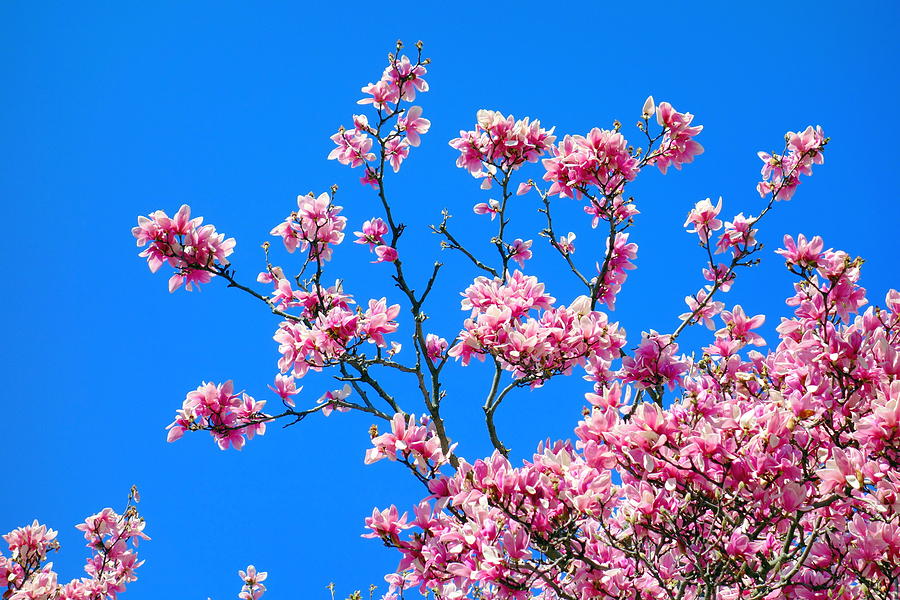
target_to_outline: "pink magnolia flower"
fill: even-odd
[[[355,113],[352,117],[355,129],[361,132],[374,133],[370,127],[368,122],[368,118],[364,115],[355,115]]]
[[[395,320],[400,310],[400,305],[396,304],[389,306],[386,303],[386,297],[379,300],[370,299],[368,308],[363,314],[363,319],[360,326],[360,332],[364,335],[372,342],[381,347],[386,345],[383,335],[396,331],[397,327]]]
[[[365,519],[366,527],[372,530],[370,534],[365,534],[361,537],[375,538],[380,537],[395,541],[399,540],[399,536],[400,532],[411,527],[408,523],[406,513],[400,516],[396,506],[393,505],[388,509],[381,511],[374,509],[371,517]]]
[[[399,171],[401,163],[409,156],[409,141],[396,137],[385,142],[384,147],[385,157],[391,165],[395,173]]]
[[[275,386],[269,385],[268,387],[278,395],[287,406],[294,407],[295,403],[292,397],[302,391],[302,386],[298,388],[293,377],[288,375],[277,374],[275,378]]]
[[[727,337],[717,337],[711,344],[703,348],[703,351],[714,357],[720,357],[727,358],[736,354],[744,345],[744,343],[735,339]]]
[[[705,326],[711,330],[715,328],[713,318],[723,310],[724,306],[723,302],[708,300],[710,289],[708,285],[705,289],[701,289],[693,296],[686,296],[685,301],[688,306],[690,312],[679,315],[679,319],[684,320],[691,318],[696,322],[703,322]]]
[[[420,136],[426,133],[429,129],[431,124],[429,120],[421,117],[422,112],[422,108],[418,106],[411,106],[399,120],[398,125],[398,131],[405,133],[408,143],[412,146],[420,146]]]
[[[377,260],[372,263],[388,262],[395,262],[398,258],[398,253],[395,248],[385,245],[380,245],[375,248],[375,253],[377,256]]]
[[[722,221],[717,218],[722,206],[722,198],[720,197],[717,205],[713,206],[709,198],[699,201],[689,213],[684,226],[692,225],[693,229],[688,229],[688,233],[697,233],[702,243],[707,243],[711,232],[719,230],[722,226]]]
[[[517,188],[516,195],[522,195],[526,194],[531,191],[534,187],[533,182],[529,181],[527,182],[523,182],[519,184]]]
[[[376,246],[385,245],[384,238],[388,231],[387,225],[380,217],[365,221],[361,231],[354,232],[358,239],[354,241],[358,244],[368,244],[371,251]]]
[[[509,247],[509,257],[520,265],[520,267],[524,267],[525,261],[531,259],[533,254],[531,250],[532,240],[524,241],[518,238],[517,237]]]
[[[745,217],[742,212],[734,217],[733,221],[725,223],[725,230],[716,244],[716,253],[720,253],[731,249],[733,254],[743,253],[745,249],[753,246],[756,242],[755,236],[758,230],[751,227],[757,222],[754,217]]]
[[[852,448],[843,449],[835,446],[832,451],[831,457],[826,463],[824,468],[820,469],[817,473],[821,480],[820,487],[820,493],[826,494],[838,490],[843,490],[846,486],[859,491],[866,483],[865,475],[862,471],[862,466],[866,462],[864,457],[858,449]]]
[[[379,173],[375,170],[367,166],[364,173],[363,177],[360,178],[360,182],[364,185],[369,185],[373,187],[377,188],[379,184]]]
[[[814,236],[809,242],[803,234],[799,234],[796,243],[790,235],[784,235],[784,248],[774,251],[778,254],[784,257],[789,264],[795,264],[803,268],[816,268],[818,259],[822,256],[824,243],[820,236]]]
[[[722,311],[721,316],[726,326],[716,332],[716,337],[722,337],[738,341],[744,344],[751,344],[757,346],[762,346],[766,344],[763,338],[750,330],[760,327],[765,321],[765,315],[757,315],[753,317],[748,317],[744,312],[740,305],[736,305],[731,311]]]
[[[718,288],[723,292],[727,292],[730,290],[736,276],[728,267],[728,266],[722,263],[718,263],[713,269],[704,268],[702,271],[705,280],[715,283],[718,283],[719,287]]]
[[[359,105],[372,104],[377,110],[387,110],[390,103],[395,103],[400,99],[399,91],[396,85],[393,81],[383,79],[375,83],[371,83],[361,88],[361,91],[369,96],[356,101]]]
[[[500,204],[496,199],[491,199],[486,203],[479,203],[474,205],[473,210],[474,214],[490,214],[492,222],[499,213],[500,209]]]
[[[567,254],[573,254],[575,251],[575,246],[574,241],[576,237],[576,233],[570,232],[565,236],[561,236],[557,242],[557,246],[562,253]]]
[[[437,362],[442,359],[449,345],[445,338],[430,333],[426,335],[426,352],[432,361]]]
[[[339,412],[348,412],[350,408],[341,402],[351,395],[351,388],[349,384],[345,384],[341,390],[332,390],[327,392],[317,400],[317,403],[325,405],[322,410],[323,416],[328,417],[335,409]]]
[[[240,570],[239,575],[243,582],[243,586],[241,591],[238,596],[240,600],[258,600],[265,592],[266,588],[261,582],[266,580],[267,576],[267,572],[258,572],[253,565],[249,565],[246,570]]]

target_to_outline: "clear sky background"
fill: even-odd
[[[539,118],[562,135],[622,121],[624,134],[638,140],[633,124],[648,93],[696,116],[706,153],[681,172],[644,172],[631,188],[641,213],[630,238],[640,245],[637,271],[632,272],[612,318],[622,322],[633,346],[643,329],[672,330],[686,295],[700,288],[703,254],[681,224],[696,200],[723,195],[726,215],[758,213],[764,204],[754,190],[760,165],[756,150],[782,149],[784,132],[820,123],[831,138],[825,164],[762,224],[763,265],[743,274],[725,301],[770,316],[764,332],[770,343],[792,281],[774,251],[785,233],[822,234],[827,245],[867,258],[862,281],[874,303],[898,282],[897,114],[898,4],[893,2],[700,3],[493,3],[126,2],[9,2],[0,3],[0,189],[5,233],[0,238],[2,296],[0,361],[5,399],[0,488],[0,532],[37,519],[59,530],[63,550],[52,558],[65,579],[80,575],[86,552],[74,524],[105,506],[121,507],[133,482],[140,486],[150,542],[141,548],[146,564],[124,598],[234,598],[241,586],[235,572],[249,563],[269,572],[269,599],[326,598],[329,580],[344,594],[382,580],[399,556],[360,536],[373,505],[410,507],[423,493],[395,463],[362,464],[370,417],[349,415],[313,418],[287,431],[275,427],[240,453],[219,451],[205,432],[167,445],[164,431],[187,392],[204,380],[229,380],[262,400],[276,370],[275,319],[257,301],[213,282],[202,293],[166,292],[166,276],[150,274],[129,233],[138,215],[187,204],[239,243],[232,259],[242,279],[252,282],[263,263],[259,245],[302,195],[337,183],[351,232],[378,212],[373,194],[356,183],[359,173],[325,159],[338,125],[349,124],[361,86],[378,78],[395,39],[426,42],[431,92],[418,99],[433,127],[390,185],[398,213],[411,227],[399,250],[419,282],[438,253],[438,240],[425,229],[448,206],[465,238],[483,250],[490,223],[470,210],[490,197],[455,162],[447,141],[472,125],[479,107]],[[533,393],[518,392],[500,409],[499,426],[517,461],[529,457],[539,439],[571,437],[588,385],[574,376]],[[446,421],[464,456],[476,458],[489,452],[480,411],[488,370],[478,366],[451,369]],[[578,293],[574,280],[537,236],[537,198],[515,199],[513,235],[535,239],[536,257],[529,267],[561,301]],[[399,296],[363,247],[345,243],[330,269],[358,299]],[[461,257],[443,253],[446,270],[430,307],[430,329],[451,338],[462,324],[457,294],[475,275]],[[559,200],[560,229],[577,231],[577,258],[590,265],[603,246],[575,201]],[[335,385],[325,376],[309,376],[299,400],[302,407]],[[407,380],[390,379],[393,392],[414,411],[416,392]],[[696,350],[712,337],[699,329],[684,336],[682,350]],[[272,255],[286,267],[296,260],[279,249]]]

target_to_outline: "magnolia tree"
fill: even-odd
[[[476,277],[462,293],[460,327],[453,331],[432,331],[425,308],[442,266],[415,282],[404,268],[404,225],[385,186],[430,129],[416,98],[428,89],[421,43],[411,59],[398,44],[379,80],[363,87],[359,104],[369,108],[332,136],[335,147],[328,157],[357,170],[380,204],[380,215],[359,215],[353,242],[367,246],[397,288],[355,301],[352,284],[326,271],[349,226],[331,191],[300,196],[295,210],[271,231],[294,257],[278,265],[266,243],[264,267],[253,284],[240,279],[228,262],[236,243],[182,206],[172,217],[161,211],[140,218],[133,232],[152,271],[170,267],[169,290],[194,289],[215,279],[253,296],[281,319],[274,334],[280,356],[268,403],[236,390],[232,382],[204,383],[188,394],[167,432],[170,443],[189,431],[209,431],[218,447],[240,449],[273,422],[297,423],[318,412],[361,411],[384,423],[373,427],[365,461],[395,460],[424,485],[423,498],[410,514],[394,506],[375,510],[365,523],[369,536],[396,550],[400,560],[384,599],[400,598],[409,589],[441,599],[816,599],[897,598],[900,561],[900,292],[889,291],[884,307],[870,306],[859,280],[862,260],[826,247],[822,238],[786,235],[780,254],[794,278],[793,316],[781,319],[773,348],[756,332],[766,319],[725,303],[738,274],[760,260],[756,235],[763,218],[823,162],[827,139],[819,127],[787,133],[782,153],[764,154],[758,192],[765,202],[758,214],[722,218],[722,201],[701,200],[689,211],[684,226],[700,240],[699,285],[671,332],[646,331],[631,337],[609,316],[639,249],[628,237],[639,209],[626,188],[645,168],[680,169],[703,151],[692,115],[648,97],[636,126],[641,148],[625,140],[620,125],[559,138],[539,122],[481,109],[472,128],[450,141],[460,166],[496,197],[474,205],[475,219],[490,219],[496,226],[488,256],[465,246],[451,228],[449,212],[431,228],[446,248],[471,265]],[[82,524],[95,555],[87,564],[90,578],[58,587],[50,565],[41,567],[54,534],[36,524],[5,536],[13,553],[0,561],[11,599],[115,597],[138,565],[126,542],[143,537],[132,507],[121,517],[108,510]],[[512,462],[494,418],[509,393],[577,372],[593,384],[573,440],[541,444],[530,461]],[[483,403],[485,429],[495,452],[477,461],[460,455],[442,417],[444,371],[457,367],[486,368],[492,376]],[[541,239],[583,289],[583,294],[560,303],[528,269],[533,244]],[[571,234],[556,230],[554,213],[580,207],[606,240],[604,254],[582,257]],[[517,194],[535,196],[545,225],[532,239],[510,239],[507,226],[522,203],[509,201]],[[338,388],[313,401],[303,401],[298,380],[320,372],[339,380]],[[690,357],[680,353],[678,338],[686,328],[700,324],[712,330],[708,344]],[[260,598],[266,573],[242,571],[241,599]],[[385,385],[386,370],[408,375],[408,389],[398,392]],[[544,172],[538,181],[519,174],[520,167],[539,162]],[[412,334],[403,353],[396,338],[404,317]]]

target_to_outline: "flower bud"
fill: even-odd
[[[643,106],[642,111],[642,118],[647,119],[654,114],[656,110],[656,106],[653,98],[651,94],[646,100]]]

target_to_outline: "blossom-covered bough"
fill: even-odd
[[[496,226],[488,257],[462,243],[446,210],[432,229],[443,247],[472,265],[476,277],[462,293],[463,325],[450,335],[432,331],[424,308],[440,274],[440,261],[423,281],[413,281],[404,267],[404,225],[385,186],[390,173],[397,173],[431,127],[416,99],[428,89],[421,43],[411,59],[399,43],[380,79],[362,88],[369,115],[353,115],[351,127],[337,130],[330,158],[357,170],[379,200],[380,214],[346,214],[337,202],[337,188],[299,196],[296,209],[271,232],[294,258],[283,266],[274,262],[265,243],[265,266],[254,285],[240,280],[228,260],[236,244],[183,206],[171,217],[160,210],[140,219],[133,232],[152,271],[171,266],[170,291],[219,280],[256,298],[281,320],[274,334],[280,357],[271,388],[278,410],[227,383],[204,383],[188,394],[169,429],[169,442],[189,431],[208,430],[221,448],[240,448],[274,421],[293,425],[318,412],[361,411],[384,423],[373,427],[364,462],[398,461],[426,487],[426,497],[407,514],[392,505],[366,518],[367,535],[397,550],[401,559],[384,598],[400,598],[406,589],[433,593],[437,599],[677,599],[896,599],[900,565],[900,292],[889,290],[883,307],[870,306],[859,280],[862,261],[827,247],[821,238],[787,235],[780,253],[794,278],[793,316],[781,319],[776,345],[768,347],[757,331],[765,318],[724,302],[739,273],[761,259],[756,233],[763,218],[823,162],[827,139],[819,127],[788,134],[782,153],[759,153],[764,165],[757,192],[767,201],[756,216],[722,217],[723,201],[700,200],[689,212],[684,226],[700,240],[703,286],[686,297],[687,309],[668,331],[646,331],[630,338],[609,316],[639,250],[628,236],[639,210],[627,187],[647,168],[680,169],[703,151],[692,115],[648,97],[637,123],[641,147],[628,143],[620,125],[559,138],[539,122],[485,110],[450,145],[459,152],[457,164],[495,194],[472,209]],[[593,384],[573,441],[543,442],[530,460],[512,462],[493,417],[513,392],[577,371]],[[493,455],[473,461],[458,454],[442,416],[444,370],[473,364],[482,361],[493,375],[482,406]],[[53,537],[35,527],[9,536],[13,557],[0,559],[13,598],[114,598],[118,588],[80,594],[50,582],[52,570],[38,568]],[[581,295],[561,302],[528,270],[535,241],[509,235],[516,194],[533,197],[546,223],[537,235],[584,289]],[[349,218],[359,223],[354,242],[368,247],[377,269],[388,269],[395,289],[367,299],[326,270],[346,234]],[[553,215],[578,203],[606,243],[602,255],[585,257],[572,232],[559,231]],[[702,323],[714,333],[696,361],[680,353],[677,339],[687,327]],[[324,372],[338,380],[337,388],[312,402],[304,401],[298,379]],[[241,598],[260,598],[266,573],[243,570]],[[408,376],[409,388],[396,392],[380,375],[387,369]],[[398,329],[403,318],[409,322],[412,349],[401,352]],[[117,557],[115,585],[134,577]],[[525,168],[543,170],[543,176],[524,176]],[[23,556],[21,538],[35,539]]]
[[[99,600],[114,599],[126,588],[126,584],[136,580],[136,570],[144,562],[137,559],[136,549],[140,540],[150,538],[143,532],[145,523],[135,507],[140,499],[137,488],[132,487],[125,510],[120,514],[109,508],[89,517],[82,523],[76,526],[83,534],[91,553],[84,567],[87,577],[77,578],[65,584],[60,583],[52,562],[47,562],[48,554],[61,548],[56,539],[58,532],[34,521],[31,525],[20,527],[3,536],[9,548],[9,556],[0,555],[0,591],[4,600]]]
[[[188,395],[168,433],[171,441],[189,430],[209,430],[221,448],[240,447],[273,420],[299,421],[316,412],[359,410],[384,420],[388,434],[373,426],[366,464],[385,458],[403,463],[428,489],[411,519],[394,506],[372,512],[367,533],[401,552],[386,599],[413,587],[441,598],[562,599],[613,598],[890,598],[900,576],[900,477],[897,466],[900,449],[900,293],[889,291],[884,308],[870,307],[858,283],[861,261],[825,247],[822,239],[786,236],[782,254],[795,277],[794,316],[778,325],[779,343],[765,354],[753,349],[766,343],[755,331],[765,319],[722,301],[740,270],[758,262],[757,226],[778,200],[788,200],[823,157],[827,140],[819,127],[788,135],[783,153],[764,154],[759,194],[769,200],[758,215],[719,219],[723,201],[700,200],[684,223],[700,239],[705,285],[686,298],[688,309],[670,332],[646,331],[629,347],[625,333],[608,315],[638,253],[628,233],[639,210],[625,188],[647,167],[679,169],[703,151],[692,115],[648,98],[637,125],[645,147],[629,145],[618,124],[559,139],[539,122],[479,110],[476,125],[449,143],[460,152],[457,164],[499,197],[475,204],[474,212],[496,221],[495,256],[478,256],[451,230],[449,212],[431,229],[478,272],[460,304],[469,315],[452,341],[429,329],[424,306],[440,272],[440,262],[421,285],[409,281],[402,263],[404,226],[394,211],[385,186],[388,169],[396,173],[431,125],[414,99],[428,88],[420,43],[415,59],[392,53],[381,79],[362,88],[374,116],[354,115],[352,127],[336,132],[330,158],[362,171],[362,183],[373,187],[383,211],[362,221],[355,242],[368,246],[376,263],[388,263],[401,303],[373,297],[358,307],[340,279],[325,280],[326,265],[345,234],[346,222],[335,191],[298,198],[298,209],[272,231],[290,252],[304,252],[295,275],[269,260],[257,280],[271,288],[261,292],[237,281],[226,260],[235,244],[182,208],[172,219],[160,211],[140,220],[134,232],[153,271],[168,262],[175,270],[169,289],[206,283],[215,275],[256,297],[283,319],[275,334],[281,359],[272,389],[282,402],[282,412],[264,412],[265,403],[235,392],[231,383],[203,385]],[[537,386],[577,368],[594,384],[573,442],[542,443],[532,460],[515,467],[494,423],[495,412],[514,389]],[[493,376],[482,407],[494,455],[472,462],[458,455],[441,417],[442,374],[451,361],[468,366],[473,358],[489,363]],[[547,225],[539,232],[585,290],[563,305],[526,269],[534,240],[508,239],[513,195],[536,194]],[[606,239],[604,255],[580,261],[573,234],[555,230],[553,212],[578,202]],[[345,385],[299,410],[296,380],[328,368]],[[423,402],[419,410],[408,411],[377,377],[379,368],[407,373]],[[685,328],[701,322],[715,332],[697,362],[679,354],[677,339]],[[412,359],[404,360],[394,339],[403,312],[412,324]],[[519,176],[521,167],[540,161],[545,173],[539,181]]]

